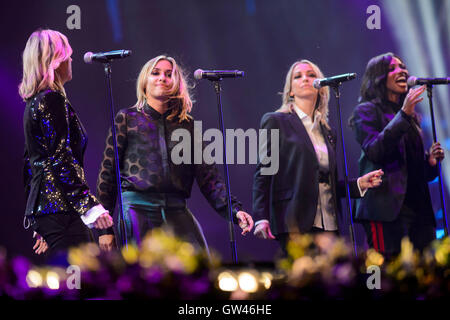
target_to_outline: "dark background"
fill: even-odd
[[[66,34],[73,49],[73,80],[65,85],[68,96],[89,133],[89,143],[85,158],[85,169],[89,185],[94,191],[109,122],[104,72],[101,64],[86,65],[83,61],[83,53],[129,48],[133,53],[131,57],[113,64],[113,86],[116,111],[133,105],[136,101],[135,84],[138,73],[147,60],[161,54],[173,56],[188,72],[196,101],[192,113],[195,119],[203,121],[203,130],[219,127],[215,93],[212,84],[205,80],[200,82],[194,81],[192,74],[197,68],[210,69],[239,69],[245,71],[245,78],[223,81],[224,124],[228,128],[258,128],[262,114],[279,108],[285,76],[291,64],[299,59],[309,59],[317,64],[327,76],[355,71],[359,78],[343,85],[341,102],[345,124],[357,102],[361,77],[369,58],[388,51],[399,52],[392,28],[387,20],[382,1],[347,0],[343,1],[319,0],[314,1],[286,0],[269,1],[245,0],[211,1],[192,0],[112,1],[11,1],[1,4],[2,43],[0,53],[0,95],[2,124],[0,128],[1,165],[3,176],[1,195],[0,245],[6,248],[10,255],[33,256],[31,232],[23,229],[24,198],[22,180],[23,131],[22,122],[24,104],[17,93],[22,74],[21,55],[30,34],[40,27],[54,29]],[[202,225],[210,246],[221,254],[225,261],[231,260],[226,221],[213,211],[195,185],[188,204]],[[277,247],[277,243],[258,239],[251,235],[243,237],[236,231],[239,260],[243,262],[272,260]],[[232,193],[238,197],[250,214],[252,181],[255,165],[235,165],[229,165]],[[357,160],[361,152],[346,124],[344,132],[350,176],[355,178],[358,171]],[[377,4],[381,9],[381,30],[370,30],[366,28],[367,6]],[[69,30],[66,25],[68,5],[77,4],[81,10],[81,30]],[[338,130],[335,98],[330,96],[330,124]],[[359,247],[364,246],[364,233],[358,225],[356,232]],[[437,12],[445,1],[429,1]]]

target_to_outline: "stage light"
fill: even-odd
[[[271,286],[273,278],[272,274],[268,272],[262,272],[261,275],[260,281],[263,285],[265,289],[269,289]]]
[[[219,288],[223,291],[231,292],[236,290],[238,287],[238,283],[236,279],[231,272],[225,271],[221,273],[220,273],[218,277],[218,282]]]
[[[36,288],[42,286],[42,284],[43,280],[41,275],[38,271],[34,270],[29,270],[26,277],[26,281],[29,287],[32,288]]]
[[[238,277],[239,287],[245,292],[252,293],[257,291],[258,289],[258,283],[256,278],[252,273],[248,272],[241,272]]]
[[[49,271],[46,276],[46,280],[48,288],[55,290],[59,289],[59,277],[57,273],[53,271]]]

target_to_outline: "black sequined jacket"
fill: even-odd
[[[85,179],[83,167],[83,157],[87,142],[87,136],[85,130],[70,103],[62,93],[50,90],[44,90],[27,100],[23,120],[25,139],[24,166],[24,182],[27,199],[25,216],[64,212],[76,212],[81,215],[99,203],[91,193]]]
[[[194,153],[194,140],[194,123],[193,119],[180,122],[176,119],[167,119],[170,111],[163,115],[146,104],[141,113],[136,107],[120,110],[117,114],[115,120],[121,179],[122,192],[131,191],[169,195],[184,199],[189,198],[194,180],[196,180],[202,193],[213,208],[223,217],[227,218],[226,186],[215,165],[206,163],[194,164]],[[115,206],[115,201],[117,196],[112,133],[109,132],[97,183],[97,196],[105,208],[112,212]],[[174,164],[171,157],[172,152],[178,153],[177,148],[178,141],[172,138],[172,133],[177,129],[185,129],[184,133],[189,136],[189,143],[192,148],[189,163]],[[241,209],[241,204],[232,195],[231,199],[234,216]],[[199,148],[203,148],[201,142]]]

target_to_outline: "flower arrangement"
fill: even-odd
[[[401,252],[398,256],[387,259],[372,249],[355,255],[344,239],[330,235],[320,234],[316,236],[306,235],[293,236],[288,245],[288,257],[277,261],[275,270],[259,270],[253,267],[227,267],[221,264],[219,256],[214,253],[210,256],[205,252],[160,229],[155,229],[145,237],[140,247],[129,243],[127,248],[106,253],[100,251],[97,245],[91,243],[70,249],[67,255],[68,268],[57,266],[35,266],[22,256],[8,259],[5,251],[0,249],[0,297],[4,299],[155,299],[190,300],[256,299],[261,300],[371,299],[426,299],[447,298],[450,287],[450,238],[437,240],[421,254],[415,250],[407,239],[403,239]]]
[[[402,241],[400,255],[387,259],[381,254],[372,249],[359,253],[355,256],[350,247],[343,239],[327,234],[320,234],[314,237],[307,235],[293,237],[288,245],[288,257],[279,261],[278,266],[287,272],[287,282],[273,289],[278,299],[407,299],[417,300],[443,298],[447,296],[450,288],[450,237],[434,241],[431,246],[421,253],[413,248],[412,244],[406,237]]]

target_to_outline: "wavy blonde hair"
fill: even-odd
[[[315,73],[318,78],[324,78],[324,75],[317,65],[310,61],[305,59],[302,59],[292,64],[286,76],[284,88],[282,95],[282,104],[280,108],[276,110],[278,112],[291,113],[293,112],[294,102],[290,95],[292,87],[292,80],[294,68],[299,64],[309,64]],[[322,117],[320,121],[325,127],[330,128],[328,122],[328,115],[329,111],[328,107],[329,99],[329,90],[328,86],[319,89],[318,93],[318,97],[315,108],[321,113]]]
[[[190,89],[187,83],[185,75],[183,70],[176,62],[174,58],[164,55],[160,55],[148,61],[141,70],[138,77],[136,91],[138,100],[134,106],[140,111],[142,112],[147,100],[145,91],[149,75],[159,61],[164,60],[169,61],[172,65],[172,80],[173,78],[172,86],[169,90],[168,99],[168,106],[172,111],[168,117],[169,121],[177,116],[180,123],[181,122],[193,118],[188,114],[192,109],[193,102],[191,98]]]
[[[23,64],[23,75],[22,80],[19,86],[19,93],[24,101],[42,90],[48,88],[62,92],[65,96],[65,91],[58,74],[55,70],[59,67],[61,63],[69,59],[72,54],[72,49],[69,44],[67,37],[58,31],[48,29],[44,30],[38,30],[32,33],[27,42],[22,56]]]

